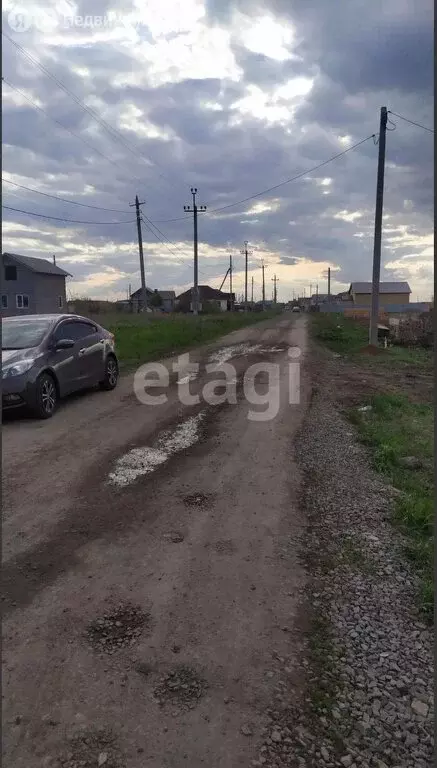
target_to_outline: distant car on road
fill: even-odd
[[[105,390],[113,390],[118,383],[119,367],[115,351],[114,336],[108,331],[89,319],[76,315],[31,315],[2,318],[2,407],[6,409],[24,406],[36,416],[46,419],[53,415],[60,399],[71,393],[98,385]]]
[[[295,306],[292,308],[292,312],[300,312],[301,310],[299,306]]]

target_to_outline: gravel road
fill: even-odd
[[[50,423],[11,418],[3,427],[4,581],[4,762],[12,768],[92,768],[175,768],[180,766],[226,768],[246,767],[256,760],[268,708],[277,688],[274,669],[278,657],[286,666],[286,676],[298,687],[301,632],[300,603],[306,581],[305,568],[299,556],[306,519],[300,507],[301,475],[293,455],[293,441],[306,412],[310,389],[306,366],[306,326],[304,317],[286,316],[235,332],[216,344],[195,351],[190,358],[201,363],[233,356],[238,384],[238,405],[180,405],[174,383],[168,391],[168,403],[153,407],[140,404],[133,393],[132,377],[125,378],[114,393],[88,393],[66,402]],[[250,421],[240,382],[250,364],[265,361],[279,364],[280,409],[275,420]],[[288,403],[289,346],[301,348],[301,404]],[[203,374],[193,385],[194,392],[207,380]]]

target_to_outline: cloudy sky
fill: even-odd
[[[311,289],[326,292],[328,266],[333,270],[333,290],[344,290],[352,280],[371,280],[377,157],[378,148],[370,135],[378,132],[380,106],[433,129],[432,0],[269,0],[108,0],[48,2],[5,0],[3,14],[3,72],[3,205],[60,219],[39,218],[17,211],[3,209],[3,250],[51,258],[73,275],[68,285],[69,295],[117,299],[140,285],[136,228],[132,204],[136,194],[145,202],[143,234],[148,286],[182,291],[192,283],[192,217],[182,207],[191,202],[190,186],[198,187],[198,203],[208,207],[199,217],[199,282],[219,287],[233,254],[237,293],[244,287],[244,240],[250,243],[249,281],[254,276],[255,298],[261,297],[261,262],[266,264],[267,296],[271,296],[273,275],[279,277],[278,294],[281,301]],[[428,300],[433,293],[433,134],[391,115],[387,143],[382,280],[409,280],[413,299]],[[366,142],[315,171],[311,169],[368,137]]]

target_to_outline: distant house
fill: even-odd
[[[379,304],[381,308],[392,305],[404,305],[409,303],[411,291],[409,284],[406,282],[380,282],[379,287]],[[352,282],[348,292],[356,306],[363,307],[371,306],[372,282]]]
[[[223,312],[231,309],[231,294],[225,293],[219,290],[206,285],[198,285],[199,297],[199,311],[207,311],[207,305],[211,305]],[[190,288],[176,298],[176,308],[182,311],[187,312],[193,311],[192,294],[194,289]],[[235,294],[232,294],[233,301],[235,301]]]
[[[317,293],[312,295],[309,300],[310,305],[313,306],[319,304],[328,302],[333,299],[332,295],[326,294]]]
[[[170,290],[159,290],[153,291],[146,287],[147,300],[148,306],[151,306],[151,301],[156,293],[160,296],[162,302],[160,306],[165,312],[173,312],[175,308],[175,292]],[[142,305],[142,289],[140,288],[130,295],[131,308],[134,312],[138,312]]]
[[[66,277],[71,275],[67,272],[48,260],[9,253],[2,253],[1,293],[1,304],[2,316],[9,316],[27,314],[47,314],[67,312],[66,301]]]

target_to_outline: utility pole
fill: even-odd
[[[310,284],[310,299],[312,295],[312,284]]]
[[[330,297],[331,293],[331,270],[329,266],[328,271],[328,298]]]
[[[191,190],[193,201],[192,207],[188,205],[184,205],[184,211],[193,213],[194,239],[194,287],[192,299],[193,311],[194,316],[198,314],[199,301],[198,278],[198,231],[197,216],[199,211],[202,212],[206,211],[206,205],[197,206],[196,201],[197,188],[192,187]]]
[[[138,237],[138,241],[140,264],[141,283],[142,305],[142,311],[147,312],[147,295],[146,288],[145,273],[143,249],[142,236],[141,223],[140,206],[144,204],[144,202],[139,203],[138,195],[136,195],[135,203],[129,205],[131,207],[135,206],[136,210],[136,216]]]
[[[252,275],[251,282],[251,302],[253,308],[254,296],[254,278]]]
[[[233,279],[232,270],[232,256],[230,253],[230,263],[229,267],[230,281],[230,310],[233,311],[233,282],[232,277]]]
[[[248,255],[252,253],[252,251],[249,252],[247,247],[248,245],[248,241],[244,241],[244,248],[241,252],[245,257],[245,300],[244,298],[245,304],[245,311],[248,312]]]
[[[264,261],[262,261],[262,308],[264,312],[265,310],[265,268]]]
[[[369,344],[377,346],[378,342],[379,287],[380,277],[381,251],[382,225],[385,160],[387,115],[387,107],[381,107],[380,116],[379,148],[378,157],[377,183],[375,216],[374,237],[373,264],[371,309],[369,333]]]
[[[275,305],[277,302],[277,282],[279,281],[275,274],[273,279],[272,277],[272,281],[274,284],[274,290],[273,299]]]

